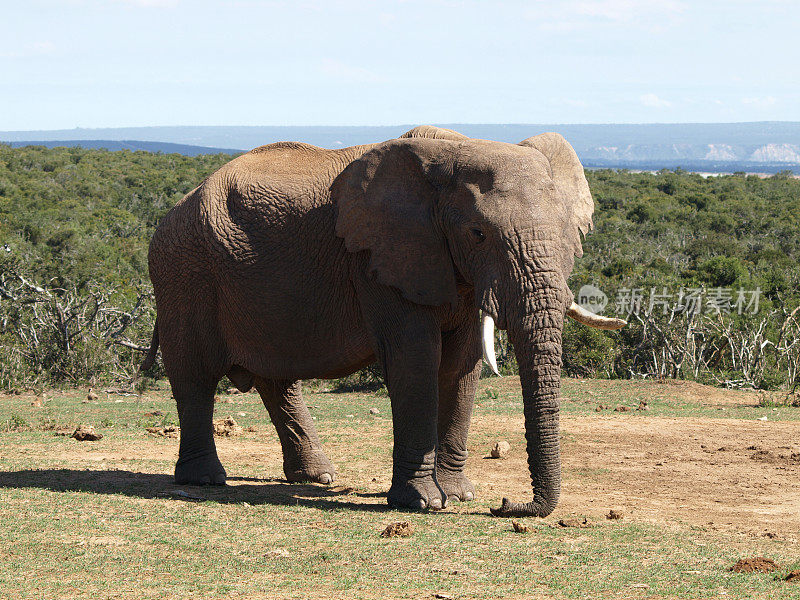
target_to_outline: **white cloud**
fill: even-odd
[[[660,98],[654,93],[642,94],[639,99],[644,106],[652,108],[666,108],[671,106],[671,102]]]
[[[742,99],[742,103],[748,105],[763,108],[774,106],[777,102],[776,98],[772,96],[768,96],[764,97],[747,97]]]

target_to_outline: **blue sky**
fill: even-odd
[[[447,0],[330,1],[52,0],[4,2],[0,27],[0,130],[165,125],[385,125],[407,123],[604,123],[800,120],[800,5],[794,0],[723,1],[547,0],[478,2]]]

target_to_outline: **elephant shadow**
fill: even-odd
[[[361,492],[335,485],[327,486],[316,484],[298,484],[275,478],[231,477],[227,479],[233,485],[217,486],[176,485],[171,475],[114,470],[35,469],[0,472],[0,489],[39,489],[57,492],[88,492],[96,494],[117,495],[148,499],[169,499],[181,501],[210,501],[226,504],[274,505],[281,506],[297,505],[325,510],[337,510],[346,509],[371,512],[387,512],[393,510],[382,502],[363,502],[347,500],[342,498],[374,499],[385,498],[385,493],[373,493]]]

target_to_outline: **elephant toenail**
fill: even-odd
[[[318,482],[322,484],[329,484],[332,482],[332,478],[330,474],[326,473],[322,473],[324,474],[319,475],[317,479]]]
[[[465,497],[465,501],[472,501],[474,498],[474,494],[471,492],[466,492]]]
[[[430,509],[434,510],[438,510],[442,508],[442,501],[439,499],[434,499],[430,500],[429,505]]]

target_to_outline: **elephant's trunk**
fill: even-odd
[[[532,502],[522,503],[512,502],[504,497],[502,507],[491,510],[495,516],[548,516],[554,509],[560,496],[560,457],[559,434],[560,378],[563,322],[565,309],[564,293],[555,287],[537,293],[535,299],[526,300],[529,309],[521,311],[523,315],[516,323],[512,322],[509,327],[509,338],[513,345],[518,362],[523,394],[528,460],[534,495]]]

